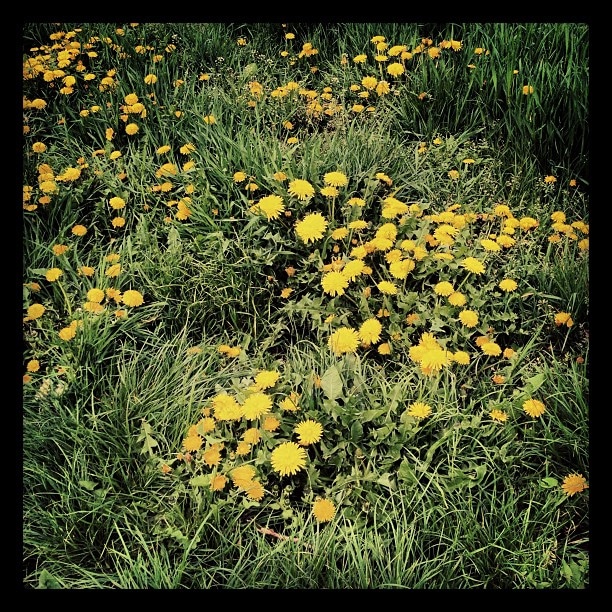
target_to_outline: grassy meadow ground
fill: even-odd
[[[539,589],[589,588],[589,31],[581,23],[296,23],[25,23],[23,30],[23,586],[27,589]]]

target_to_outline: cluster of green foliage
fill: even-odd
[[[29,23],[24,28],[24,280],[24,584],[31,588],[576,588],[588,586],[588,488],[568,496],[560,485],[570,473],[588,477],[588,199],[588,27],[583,24],[198,23],[72,24]],[[270,393],[279,427],[266,429],[262,420],[217,421],[214,431],[197,430],[201,416],[216,417],[210,401],[221,392],[244,399],[262,370],[280,373]],[[320,285],[325,272],[346,265],[355,246],[370,244],[379,228],[391,222],[398,230],[394,256],[413,260],[415,268],[403,279],[391,275],[387,250],[371,248],[365,260],[369,268],[340,295],[328,295]],[[294,475],[280,476],[270,460],[278,444],[295,439],[295,426],[306,419],[322,425],[322,439],[306,447],[307,464]],[[329,338],[340,327],[357,328],[369,318],[383,323],[381,343],[339,355],[330,349]],[[471,359],[429,372],[414,359],[414,348],[429,334],[450,354],[464,351]],[[230,482],[233,468],[253,464],[266,494],[253,498]],[[323,237],[307,244],[295,233],[296,222],[316,211],[329,223]],[[196,431],[205,449],[221,444],[224,459],[213,466],[185,449],[185,437]],[[271,220],[257,212],[257,203],[268,194],[282,197],[286,209]],[[311,507],[317,497],[332,500],[337,512],[329,523],[317,521]],[[467,302],[457,307],[435,291],[440,281],[451,281]],[[386,197],[411,204],[410,213],[390,218],[381,213]],[[329,172],[341,172],[349,180],[334,196],[321,194]],[[244,454],[235,450],[243,434],[257,427],[262,439]],[[290,194],[294,179],[309,181],[315,194],[304,201]],[[522,409],[530,397],[544,401],[545,413],[535,418]],[[461,265],[468,256],[485,263],[484,274],[472,274]],[[463,307],[478,312],[478,324],[467,328],[458,317]],[[425,419],[409,413],[416,400],[434,408]],[[398,295],[385,295],[376,288],[381,279],[397,284]],[[504,355],[483,353],[481,339],[494,340]],[[482,247],[504,235],[513,241],[495,251]],[[332,236],[359,218],[367,229]],[[392,77],[385,66],[401,59],[406,71]],[[216,472],[229,477],[220,492],[210,487]],[[364,87],[364,77],[388,84],[388,90]],[[499,290],[504,277],[517,281],[516,292]],[[142,305],[121,298],[129,290],[144,296]],[[295,392],[299,411],[279,408]],[[105,298],[91,302],[91,289],[102,289]],[[405,49],[383,60],[379,56],[399,45]],[[239,348],[233,358],[218,348]],[[73,325],[74,338],[61,337]],[[572,315],[568,325],[555,317]]]

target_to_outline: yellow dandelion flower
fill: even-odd
[[[461,365],[468,365],[470,362],[470,354],[464,351],[458,350],[451,356],[451,360]]]
[[[280,377],[280,372],[273,370],[264,370],[255,375],[255,384],[258,390],[268,389],[274,386],[278,381]]]
[[[556,326],[560,326],[565,324],[568,328],[573,326],[573,320],[570,313],[564,312],[560,312],[555,315],[555,319],[554,319]]]
[[[136,290],[128,290],[123,293],[122,300],[123,303],[128,306],[135,307],[142,305],[144,301],[142,294]]]
[[[377,288],[385,295],[397,295],[398,291],[397,287],[392,283],[388,281],[382,281],[377,284]]]
[[[279,404],[282,409],[288,411],[293,412],[299,410],[298,402],[300,397],[296,392],[291,392],[289,396],[284,398]]]
[[[418,401],[413,403],[409,406],[407,414],[414,417],[418,419],[422,419],[426,418],[430,415],[432,411],[431,407],[427,404],[423,402]]]
[[[395,278],[402,280],[406,278],[410,272],[414,269],[416,265],[414,261],[408,258],[392,262],[389,267],[389,271],[391,275]]]
[[[474,274],[480,275],[485,271],[485,267],[481,261],[473,257],[466,257],[460,264],[468,271]]]
[[[364,229],[368,228],[368,223],[363,220],[360,219],[353,221],[348,224],[349,229],[353,229],[358,231]]]
[[[313,504],[312,512],[317,522],[323,523],[331,521],[334,517],[336,513],[336,508],[333,502],[327,499],[321,498],[317,498]]]
[[[272,398],[265,393],[256,391],[247,397],[242,405],[242,414],[246,419],[251,420],[258,418],[270,410],[272,406]]]
[[[381,355],[390,355],[391,353],[391,345],[387,342],[385,342],[380,344],[377,348],[377,352]]]
[[[589,488],[586,479],[580,474],[572,473],[565,477],[561,486],[562,489],[567,496],[572,496]]]
[[[478,313],[472,310],[464,309],[459,314],[459,319],[463,325],[469,328],[475,327],[478,323],[479,318]]]
[[[305,243],[314,242],[320,239],[324,236],[328,223],[321,213],[316,212],[308,214],[301,220],[296,223],[295,230],[300,239]]]
[[[67,252],[67,250],[70,248],[66,245],[61,244],[57,244],[52,247],[53,252],[56,256],[60,256]]]
[[[440,347],[434,348],[427,348],[422,353],[419,361],[421,368],[429,373],[435,373],[440,371],[443,366],[447,366],[451,361],[451,353]]]
[[[215,416],[216,419],[220,421],[226,421],[241,420],[243,413],[242,408],[235,398],[226,393],[220,393],[213,397],[211,401]]]
[[[467,300],[464,294],[460,292],[453,292],[448,296],[448,300],[451,305],[459,307],[464,306]]]
[[[105,295],[104,290],[97,288],[91,288],[87,293],[87,300],[96,303],[100,303],[104,299]]]
[[[507,292],[511,292],[517,289],[517,282],[512,279],[506,278],[508,279],[503,279],[499,284],[498,286],[502,291]]]
[[[487,341],[482,343],[480,347],[483,353],[490,356],[497,356],[501,354],[501,348],[496,342],[490,341],[487,337]]]
[[[256,427],[253,427],[248,429],[244,432],[242,437],[244,441],[250,444],[254,444],[258,443],[261,439],[261,435],[259,431]]]
[[[243,456],[249,453],[250,453],[252,445],[249,443],[243,440],[242,440],[238,442],[235,452],[236,456]]]
[[[325,184],[335,187],[342,187],[348,185],[348,180],[347,176],[343,173],[339,171],[335,171],[333,172],[329,172],[324,175],[323,180]]]
[[[495,240],[487,239],[483,239],[481,240],[480,241],[481,245],[486,251],[493,252],[497,252],[501,250],[501,245],[497,242]]]
[[[294,427],[294,431],[298,436],[298,443],[302,446],[306,446],[317,442],[321,439],[323,431],[322,425],[316,421],[309,419],[299,423]]]
[[[260,501],[265,495],[265,491],[263,485],[258,481],[253,481],[247,486],[243,487],[243,489],[249,499],[256,501]]]
[[[376,344],[380,339],[382,331],[382,325],[378,319],[374,318],[370,318],[363,322],[358,331],[359,340],[365,345]]]
[[[196,425],[196,430],[198,434],[203,435],[209,433],[215,429],[216,424],[215,419],[209,416],[204,416]]]
[[[87,228],[85,226],[78,224],[80,225],[75,225],[71,230],[72,234],[76,236],[80,237],[84,236],[87,232]]]
[[[341,228],[334,229],[331,235],[334,240],[341,240],[347,236],[348,234],[348,229],[343,227]]]
[[[546,411],[546,407],[542,401],[535,399],[529,399],[524,402],[523,403],[522,407],[525,413],[530,416],[534,418],[538,418]]]
[[[288,189],[288,193],[293,196],[301,200],[306,200],[310,198],[315,194],[315,190],[313,186],[307,181],[303,179],[295,179],[289,183]]]
[[[40,363],[38,360],[34,359],[30,360],[27,364],[26,369],[28,372],[37,372],[40,368]]]
[[[50,282],[54,282],[60,278],[63,274],[62,270],[58,268],[50,268],[45,274],[45,278]]]
[[[273,469],[282,476],[293,475],[306,466],[306,450],[294,442],[284,442],[278,446],[272,451],[270,460]]]
[[[261,198],[256,206],[258,210],[265,214],[268,221],[279,218],[281,213],[286,209],[282,197],[275,195],[269,195]]]
[[[508,417],[507,413],[506,412],[499,409],[494,409],[490,411],[489,415],[492,420],[500,422],[506,422]]]
[[[117,210],[124,208],[126,205],[126,203],[124,199],[120,197],[114,196],[116,197],[112,197],[109,201],[110,206],[114,209]]]
[[[434,286],[434,292],[438,295],[447,297],[454,293],[454,288],[452,284],[448,281],[441,281]]]
[[[277,430],[280,425],[279,419],[273,415],[266,415],[263,420],[262,428],[264,431],[273,432]]]
[[[255,467],[249,464],[243,464],[233,469],[230,474],[232,481],[236,487],[243,490],[247,488],[252,484],[253,480],[256,475],[256,471]]]
[[[182,447],[185,451],[190,452],[194,452],[200,449],[203,443],[202,437],[198,435],[190,435],[183,440]]]
[[[321,283],[324,292],[332,296],[332,297],[342,295],[345,293],[345,289],[348,287],[349,281],[345,274],[343,272],[335,271],[330,271],[323,275]]]
[[[58,333],[59,336],[62,340],[67,341],[72,340],[76,335],[76,328],[71,326],[67,326],[69,327],[62,328]]]
[[[333,353],[337,355],[341,355],[345,353],[355,353],[359,344],[359,337],[358,332],[351,328],[345,327],[340,327],[329,336],[328,344]]]
[[[350,259],[343,268],[341,272],[344,277],[349,281],[352,281],[365,272],[366,267],[364,262],[360,259]]]
[[[211,491],[219,491],[224,488],[228,481],[226,477],[221,474],[215,474],[211,479],[210,483],[210,487]]]
[[[327,197],[335,197],[339,195],[339,191],[336,187],[330,186],[326,186],[320,190],[321,194]]]
[[[535,219],[531,217],[522,217],[519,222],[519,226],[521,230],[526,231],[539,227],[539,222]]]

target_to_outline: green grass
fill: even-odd
[[[584,589],[589,587],[589,488],[567,495],[561,485],[573,473],[589,479],[589,27],[579,23],[176,23],[26,23],[23,30],[24,96],[23,185],[23,585],[25,589],[319,589]],[[295,428],[306,421],[320,425],[321,437],[301,445],[305,460],[284,475],[277,460],[283,442],[301,442]],[[322,279],[362,257],[365,267],[336,295],[323,289]],[[328,226],[310,242],[300,239],[295,223],[320,212]],[[240,408],[256,391],[267,406],[226,416],[220,406],[226,395]],[[369,319],[381,322],[381,334],[370,346],[361,342],[360,326]],[[266,196],[279,196],[285,208],[270,219],[256,210]],[[335,195],[320,193],[333,171],[348,179]],[[289,187],[298,178],[314,187],[314,196],[299,200]],[[333,503],[333,516],[321,521],[312,508],[319,497]],[[335,346],[334,339],[343,329],[360,339],[355,346]],[[234,481],[234,468],[246,466],[254,471],[246,486]],[[366,88],[364,76],[389,82],[389,91]],[[387,60],[376,60],[376,36],[385,36]],[[393,62],[404,62],[407,71],[395,78],[385,71]],[[532,398],[545,405],[539,417],[524,411]],[[278,376],[270,385],[256,386],[262,372]],[[394,283],[397,294],[381,292],[380,281]],[[216,474],[228,478],[221,490],[212,489]],[[405,207],[398,215],[384,210],[393,201]],[[407,274],[393,267],[398,259],[412,266]],[[517,282],[515,291],[499,288],[503,279]],[[35,303],[45,307],[42,316],[29,316]],[[128,289],[142,295],[142,304],[129,300]],[[47,271],[58,268],[62,276],[49,281]],[[111,207],[114,196],[125,200],[122,208]],[[452,284],[452,299],[441,287]]]

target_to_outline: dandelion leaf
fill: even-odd
[[[210,482],[210,474],[205,474],[201,475],[195,477],[190,480],[190,485],[194,487],[204,487],[209,486]]]
[[[43,569],[40,574],[38,588],[41,589],[58,589],[62,588],[60,584],[47,570]]]
[[[336,366],[332,366],[326,370],[326,371],[321,378],[321,387],[325,395],[329,399],[335,399],[341,396],[343,391],[343,383],[339,372]]]

